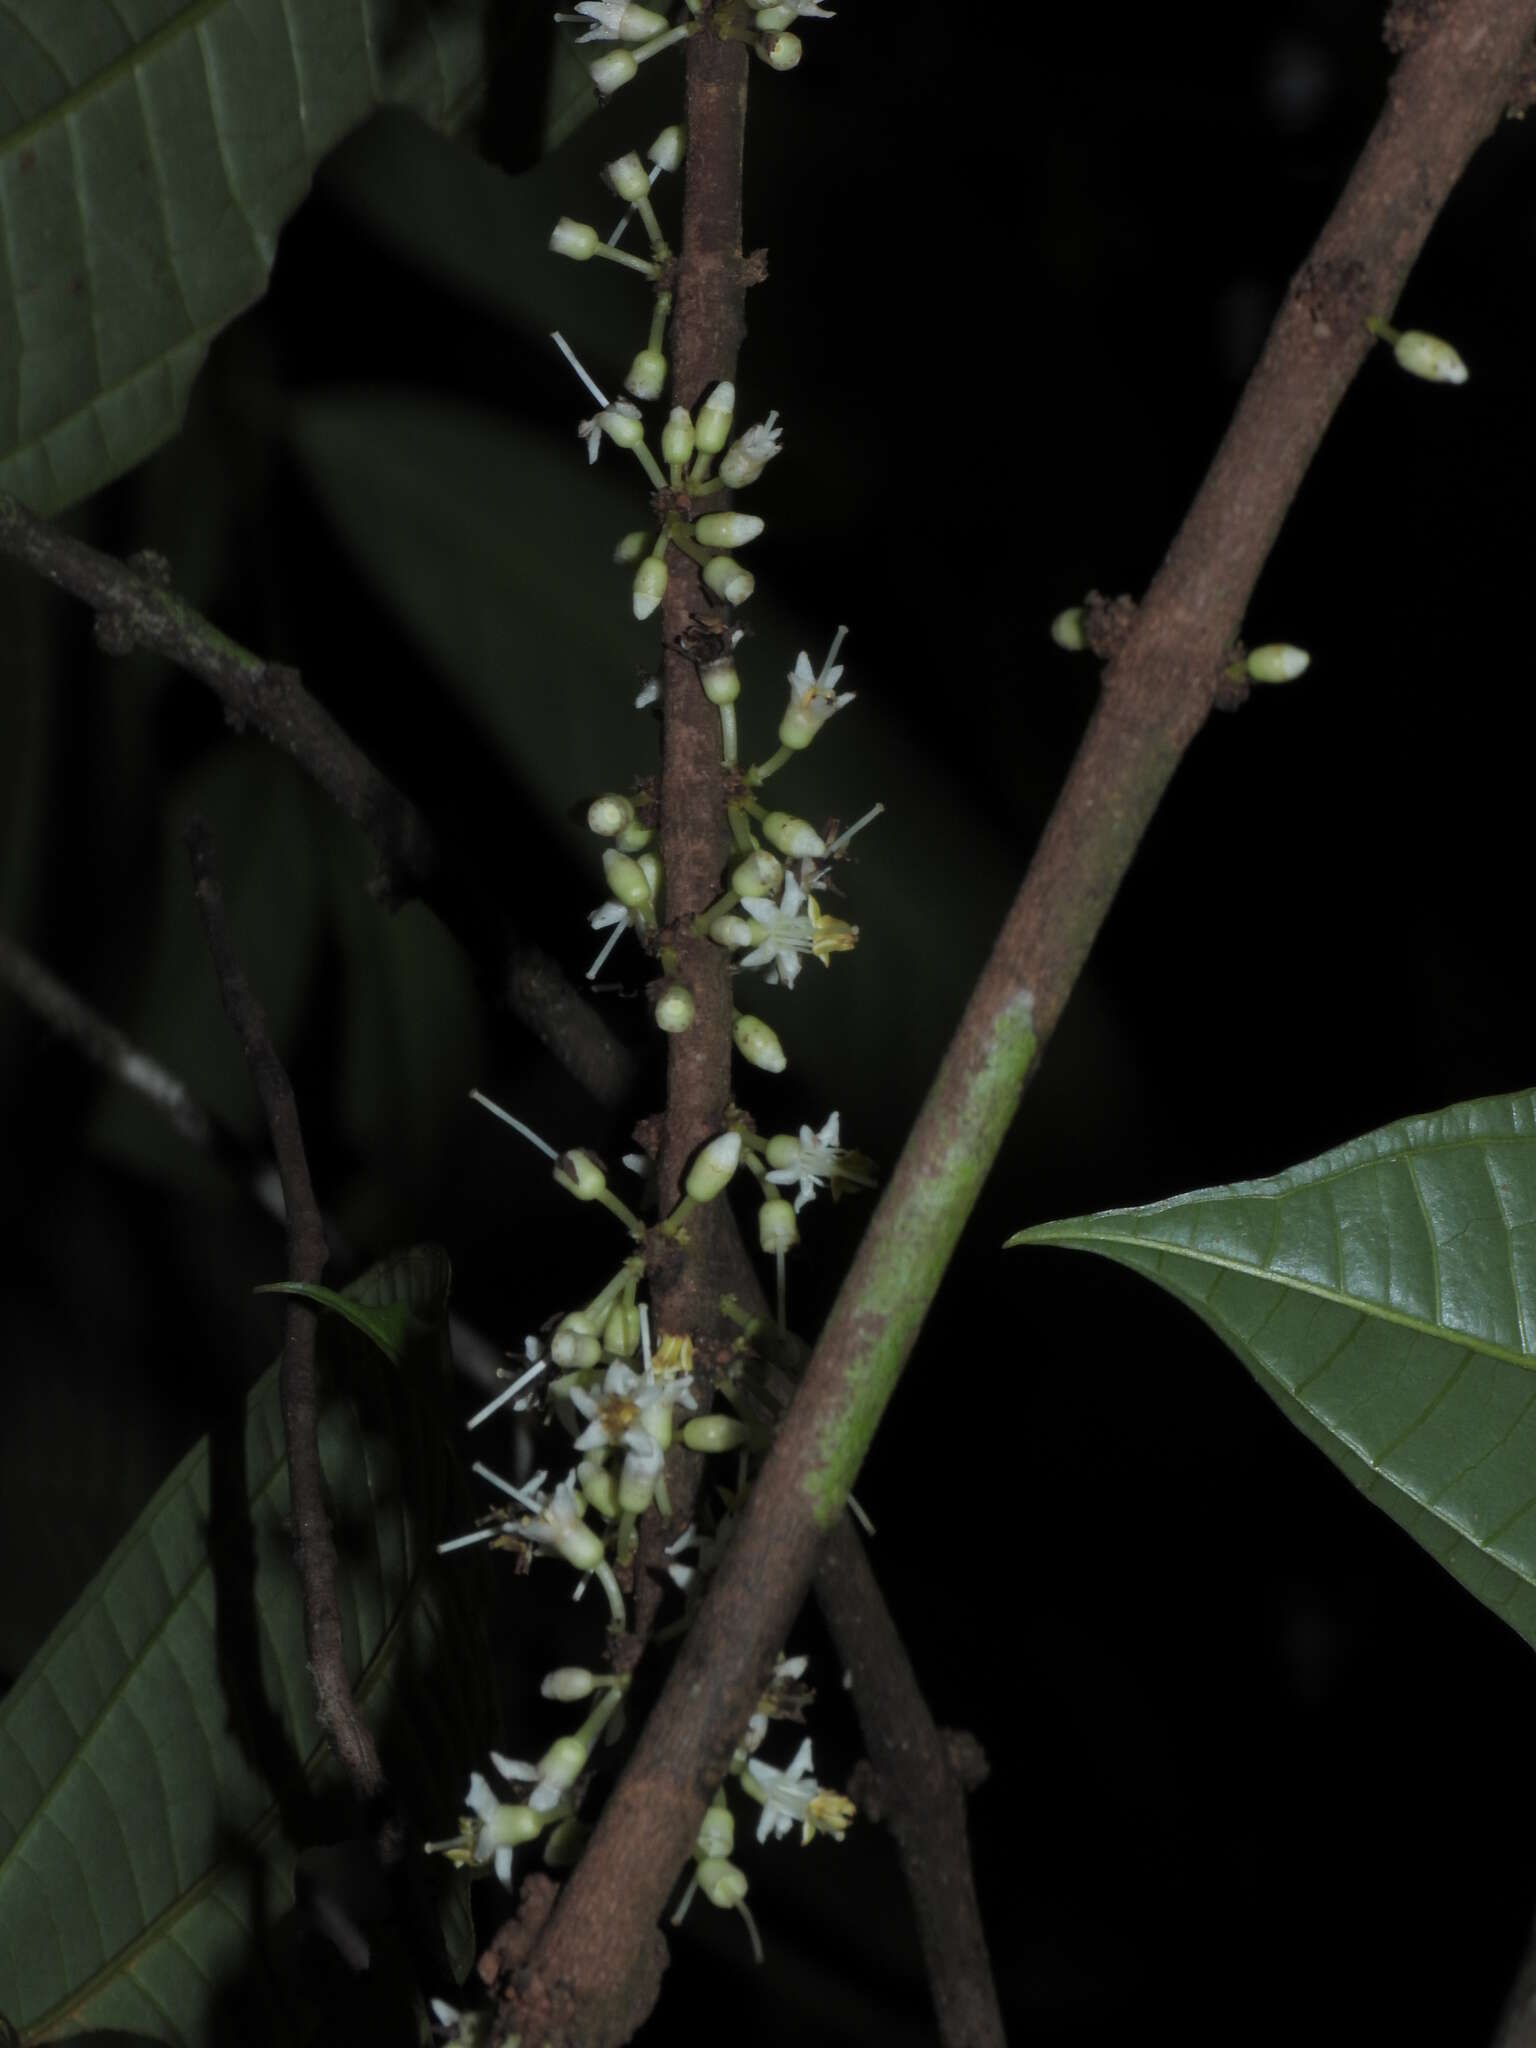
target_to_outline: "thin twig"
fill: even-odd
[[[263,659],[228,637],[168,588],[164,559],[146,553],[122,563],[38,518],[12,496],[0,490],[0,550],[95,610],[98,644],[113,654],[140,648],[159,654],[209,686],[237,731],[249,726],[292,756],[368,839],[378,861],[377,891],[392,903],[414,895],[427,904],[461,943],[497,1002],[504,1003],[595,1099],[611,1107],[623,1098],[633,1077],[634,1060],[548,954],[518,936],[471,866],[442,845],[418,807],[396,789],[304,685],[296,669]]]
[[[371,1807],[385,1791],[385,1778],[373,1735],[357,1708],[346,1668],[338,1590],[337,1554],[324,1503],[324,1479],[318,1444],[318,1404],[315,1359],[316,1314],[311,1307],[295,1299],[287,1305],[280,1385],[297,1564],[302,1587],[307,1657],[315,1687],[318,1715],[361,1802]],[[266,1120],[282,1184],[287,1217],[290,1281],[318,1284],[328,1259],[324,1225],[312,1187],[293,1089],[272,1042],[263,1008],[251,989],[228,932],[211,831],[202,819],[193,819],[186,834],[195,892],[226,1015],[239,1042]]]
[[[1330,418],[1370,345],[1364,317],[1391,314],[1408,271],[1469,157],[1511,101],[1536,21],[1536,0],[1465,0],[1441,14],[1395,71],[1386,106],[1342,198],[1291,288],[1215,461],[1105,680],[1101,700],[1029,871],[966,1010],[702,1608],[531,1965],[540,2013],[611,2011],[628,1961],[642,1950],[787,1630],[1009,1122],[1154,811],[1214,701],[1253,586]]]

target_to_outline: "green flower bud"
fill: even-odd
[[[802,750],[810,745],[825,722],[825,718],[819,718],[797,699],[792,699],[781,720],[778,730],[778,737],[781,744],[797,751]]]
[[[1055,644],[1065,650],[1075,652],[1085,651],[1088,646],[1086,634],[1086,612],[1082,606],[1067,608],[1055,616],[1050,625],[1050,636]]]
[[[790,858],[819,858],[827,852],[825,841],[804,819],[781,811],[773,811],[766,816],[762,825],[763,833],[779,851]]]
[[[774,1197],[763,1203],[759,1209],[758,1226],[760,1247],[765,1254],[773,1254],[791,1249],[799,1243],[798,1225],[793,1207],[789,1201]]]
[[[606,885],[615,900],[631,910],[647,908],[652,904],[652,890],[645,871],[639,861],[610,848],[603,852],[603,865]]]
[[[695,448],[695,436],[692,418],[683,406],[674,406],[661,433],[661,451],[663,460],[670,464],[686,465],[692,459]]]
[[[597,92],[605,96],[610,95],[634,79],[638,68],[634,56],[627,50],[620,49],[606,54],[588,64],[589,75]],[[630,10],[630,12],[644,12],[647,10]]]
[[[735,702],[740,692],[740,678],[733,661],[729,656],[705,664],[700,671],[701,684],[709,701],[717,706],[724,706]]]
[[[1399,334],[1394,346],[1394,354],[1401,367],[1424,380],[1460,385],[1468,379],[1468,370],[1457,352],[1450,344],[1439,338],[1420,331],[1410,330]]]
[[[645,530],[634,530],[622,537],[615,547],[613,558],[616,564],[623,565],[638,561],[649,549],[653,542],[653,536]]]
[[[539,1761],[539,1776],[564,1790],[573,1785],[586,1765],[589,1753],[589,1745],[573,1734],[557,1738]]]
[[[730,914],[723,914],[713,920],[709,928],[709,937],[716,943],[728,949],[745,947],[754,944],[753,928],[749,920]]]
[[[773,854],[764,849],[754,849],[733,870],[730,878],[731,888],[740,896],[776,896],[783,878],[783,865]]]
[[[686,136],[684,127],[680,124],[672,124],[662,130],[652,143],[647,153],[649,160],[665,172],[674,173],[680,168],[684,157]]]
[[[727,548],[743,545],[760,536],[764,528],[764,520],[756,515],[735,511],[705,514],[695,522],[695,532],[698,539],[707,546]]]
[[[578,1149],[567,1152],[557,1161],[554,1171],[555,1181],[578,1199],[584,1201],[594,1200],[606,1187],[606,1176],[599,1162],[589,1153]]]
[[[755,586],[755,577],[728,555],[713,555],[704,566],[701,578],[707,587],[729,604],[736,605],[743,603],[750,597]]]
[[[636,858],[636,862],[649,888],[653,903],[658,902],[661,895],[663,875],[662,864],[659,855],[652,851],[647,850],[641,852]]]
[[[673,982],[666,986],[656,1000],[654,1014],[657,1027],[668,1034],[679,1034],[688,1030],[694,1022],[696,1011],[695,1001],[691,992],[684,984]]]
[[[615,1519],[619,1512],[617,1481],[607,1467],[593,1460],[584,1459],[579,1462],[577,1470],[578,1484],[582,1495],[595,1511],[610,1520]]]
[[[733,1042],[743,1058],[756,1067],[771,1073],[783,1073],[788,1063],[778,1036],[768,1024],[755,1016],[741,1015],[735,1021],[733,1027]]]
[[[1252,680],[1263,683],[1285,683],[1299,678],[1310,666],[1310,655],[1299,647],[1273,642],[1250,652],[1245,663],[1247,674]]]
[[[550,1357],[564,1371],[589,1371],[600,1363],[603,1355],[599,1336],[587,1326],[570,1327],[577,1319],[568,1317],[557,1330],[550,1344]]]
[[[637,819],[622,829],[614,840],[618,850],[629,855],[636,855],[648,847],[655,836],[654,828],[641,824]]]
[[[573,1867],[584,1851],[592,1831],[588,1825],[571,1816],[558,1824],[546,1837],[543,1852],[545,1866],[550,1869],[567,1869]]]
[[[588,806],[587,819],[589,829],[596,835],[612,838],[634,819],[633,803],[621,794],[610,792],[599,796]]]
[[[795,1164],[799,1161],[801,1147],[798,1138],[790,1134],[776,1134],[767,1141],[766,1157],[771,1168],[783,1169]]]
[[[648,401],[659,398],[665,386],[668,366],[665,355],[658,350],[642,349],[634,357],[624,380],[625,386],[635,398]]]
[[[735,401],[734,385],[729,381],[721,381],[698,411],[695,426],[696,447],[700,452],[715,454],[725,448],[729,436]]]
[[[742,1139],[737,1131],[731,1130],[722,1134],[704,1146],[691,1167],[685,1181],[685,1191],[694,1202],[702,1205],[716,1198],[730,1182],[739,1164]]]
[[[633,1515],[643,1514],[650,1508],[655,1496],[656,1475],[654,1471],[638,1467],[627,1457],[620,1469],[617,1492],[618,1503],[621,1512]]]
[[[729,1807],[723,1803],[710,1805],[700,1825],[695,1845],[696,1853],[701,1859],[723,1860],[728,1857],[734,1845],[734,1817]]]
[[[754,46],[757,54],[769,67],[781,72],[795,69],[801,60],[803,49],[800,37],[785,29],[764,36]]]
[[[638,1309],[632,1305],[617,1303],[610,1311],[604,1325],[602,1340],[605,1354],[626,1358],[632,1356],[639,1347],[640,1331]]]
[[[568,217],[560,217],[551,234],[549,244],[550,250],[577,261],[590,260],[598,244],[597,230],[588,224],[578,222]]]
[[[656,556],[647,555],[640,563],[632,583],[632,605],[634,617],[641,622],[651,616],[665,597],[669,578],[665,562]]]
[[[681,1436],[686,1447],[702,1453],[722,1453],[738,1449],[750,1439],[752,1433],[748,1425],[736,1417],[718,1413],[691,1419],[684,1428]]]
[[[599,425],[607,436],[619,447],[630,450],[644,439],[644,426],[642,421],[631,413],[611,407],[599,412],[596,416]]]
[[[618,197],[632,203],[649,194],[650,186],[649,176],[637,152],[631,151],[606,165],[604,174],[610,186]]]
[[[757,25],[762,31],[770,32],[790,28],[798,17],[798,9],[795,5],[775,4],[771,1],[757,13]]]
[[[559,1667],[546,1674],[541,1683],[540,1692],[545,1698],[567,1703],[575,1703],[589,1696],[597,1686],[593,1672],[580,1667]]]

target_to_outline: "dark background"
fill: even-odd
[[[1300,1440],[1203,1327],[1129,1276],[1058,1253],[1000,1253],[1020,1225],[1277,1170],[1395,1117],[1529,1084],[1529,475],[1533,452],[1531,135],[1506,123],[1439,221],[1400,311],[1461,349],[1472,381],[1454,392],[1410,381],[1379,351],[1347,400],[1254,597],[1245,637],[1308,646],[1307,679],[1215,719],[1191,750],[1011,1135],[858,1490],[879,1528],[874,1557],[940,1720],[976,1732],[993,1764],[972,1816],[988,1929],[1017,2038],[1096,2043],[1165,2017],[1186,2039],[1484,2041],[1521,1948],[1536,1887],[1527,1733],[1536,1699],[1529,1652]],[[1095,665],[1048,642],[1050,616],[1089,589],[1142,591],[1207,464],[1274,310],[1380,108],[1390,62],[1369,0],[1305,0],[1224,10],[942,8],[848,0],[788,79],[755,70],[748,140],[747,243],[770,251],[738,383],[743,422],[779,408],[787,451],[761,484],[742,725],[764,752],[795,650],[820,658],[839,621],[856,704],[774,788],[814,817],[888,805],[846,881],[859,951],[757,1005],[786,1038],[789,1074],[742,1081],[747,1106],[790,1127],[841,1110],[845,1142],[893,1158],[1091,710]],[[663,58],[557,155],[530,170],[547,28],[531,15],[507,40],[481,142],[490,165],[398,119],[349,144],[284,237],[270,298],[217,344],[182,439],[73,519],[103,546],[162,548],[183,591],[247,643],[287,660],[408,791],[463,834],[528,931],[581,973],[601,877],[580,807],[652,765],[656,729],[629,707],[652,654],[608,551],[645,513],[639,477],[611,447],[590,476],[572,431],[590,407],[544,337],[558,323],[610,389],[645,333],[638,282],[543,253],[556,214],[612,223],[596,166],[675,117],[680,67]],[[0,921],[250,1136],[257,1120],[202,957],[178,836],[196,806],[219,830],[239,939],[295,1072],[320,1191],[360,1258],[418,1239],[450,1248],[462,1313],[508,1347],[605,1276],[614,1244],[465,1093],[483,1085],[559,1142],[626,1148],[525,1035],[484,1013],[455,949],[419,908],[386,920],[366,898],[367,853],[285,759],[230,734],[195,682],[94,651],[87,617],[3,571],[10,648],[0,712]],[[143,1109],[86,1072],[8,999],[0,1005],[0,1314],[9,1418],[0,1445],[0,1540],[16,1571],[0,1613],[0,1667],[13,1677],[163,1472],[272,1357],[280,1319],[249,1290],[279,1269],[277,1234]],[[696,1905],[656,2021],[760,2042],[928,2039],[915,1946],[889,1844],[863,1826],[844,1845],[745,1853],[770,1963],[751,1976],[737,1924]],[[813,1330],[867,1212],[816,1203],[792,1275],[794,1319]],[[573,1650],[566,1607],[517,1587],[508,1611],[510,1693]],[[827,1655],[818,1769],[840,1781],[858,1753]],[[610,996],[619,1029],[646,1043],[641,1003]],[[509,1709],[504,1748],[539,1740]]]

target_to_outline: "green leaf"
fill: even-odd
[[[257,1286],[252,1292],[267,1295],[287,1295],[302,1298],[320,1307],[333,1310],[368,1338],[394,1365],[402,1364],[412,1340],[441,1326],[440,1321],[423,1315],[408,1297],[375,1307],[322,1285],[292,1281],[283,1281]]]
[[[1193,1309],[1223,1339],[1302,1431],[1475,1594],[1536,1645],[1536,1297],[1536,1094],[1474,1102],[1391,1125],[1276,1177],[1022,1231],[1008,1241],[1096,1251],[1154,1280]]]
[[[95,0],[0,0],[0,76],[5,82],[0,189],[7,225],[0,279],[0,484],[45,514],[72,503],[132,466],[178,429],[190,386],[216,333],[265,292],[280,230],[305,197],[318,160],[379,106],[399,103],[445,125],[461,119],[484,83],[482,0],[138,0],[131,8]]]
[[[275,1368],[252,1390],[240,1425],[207,1439],[186,1457],[0,1707],[0,2010],[29,2043],[82,2029],[118,2029],[180,2048],[250,2040],[307,2039],[308,2004],[295,1994],[284,1964],[300,1948],[292,1929],[295,1852],[349,1833],[348,1803],[316,1725],[288,1516],[286,1472]],[[442,1437],[433,1427],[449,1268],[441,1251],[421,1247],[373,1268],[348,1293],[366,1308],[407,1310],[421,1331],[393,1373],[359,1359],[359,1340],[327,1321],[321,1445],[339,1554],[343,1627],[352,1681],[408,1809],[453,1813],[467,1752],[484,1738],[483,1659],[465,1658],[468,1580],[440,1569],[431,1545],[449,1510]]]

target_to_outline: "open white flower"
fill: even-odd
[[[595,463],[605,434],[610,432],[615,416],[627,420],[638,421],[641,417],[638,407],[626,399],[619,399],[594,416],[579,423],[577,433],[586,444],[589,466]]]
[[[788,1769],[780,1770],[751,1757],[742,1774],[760,1793],[763,1803],[757,1830],[758,1842],[780,1837],[798,1827],[804,1847],[816,1833],[824,1833],[841,1842],[856,1812],[852,1800],[822,1787],[811,1774],[812,1740],[806,1737]]]
[[[578,1451],[623,1447],[629,1451],[647,1454],[656,1446],[665,1447],[672,1439],[672,1407],[679,1402],[692,1411],[698,1406],[691,1390],[691,1375],[659,1378],[653,1366],[640,1373],[621,1360],[608,1365],[600,1393],[577,1387],[570,1390],[570,1400],[588,1424],[574,1444]]]
[[[482,1773],[472,1772],[465,1800],[470,1812],[460,1820],[458,1836],[426,1845],[428,1853],[442,1853],[453,1863],[465,1866],[492,1864],[501,1883],[511,1889],[514,1848],[537,1837],[545,1825],[543,1817],[530,1806],[500,1802]]]
[[[667,25],[665,18],[631,0],[576,0],[575,13],[557,14],[555,20],[572,22],[583,20],[591,24],[577,40],[579,45],[593,41],[643,41],[664,31]]]
[[[848,629],[839,625],[829,653],[819,672],[812,670],[808,653],[802,649],[789,676],[789,702],[779,736],[784,744],[797,748],[805,747],[835,712],[854,700],[856,692],[838,693],[836,687],[844,668],[835,660]]]
[[[796,1185],[796,1213],[813,1199],[823,1184],[829,1187],[835,1201],[845,1187],[872,1188],[876,1183],[872,1162],[865,1155],[840,1147],[840,1114],[833,1111],[818,1134],[807,1125],[800,1127],[798,1141],[784,1133],[769,1139],[767,1180],[777,1185]]]
[[[810,954],[828,964],[832,952],[850,950],[856,942],[857,930],[842,920],[823,914],[814,896],[806,894],[792,874],[786,874],[779,902],[765,897],[743,897],[741,906],[751,923],[752,950],[739,961],[741,968],[767,967],[767,980],[792,988],[800,970],[800,955]]]

